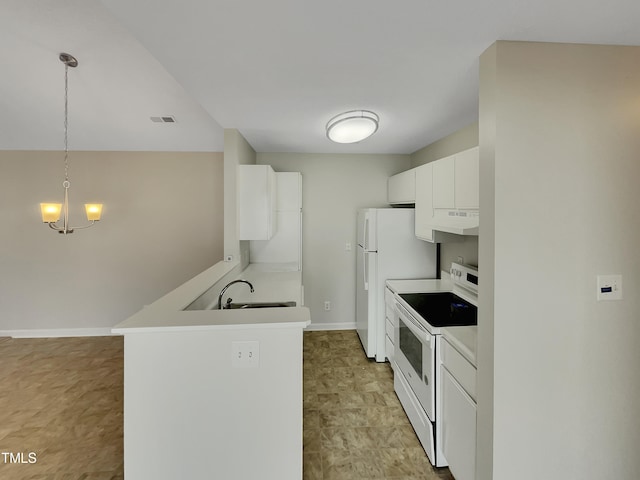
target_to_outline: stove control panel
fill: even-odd
[[[478,268],[470,265],[465,265],[452,262],[450,273],[451,279],[455,284],[472,291],[477,294],[478,288]]]

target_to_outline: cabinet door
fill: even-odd
[[[433,162],[433,208],[450,209],[455,209],[454,181],[455,177],[455,156],[450,156]]]
[[[433,242],[433,231],[431,227],[433,215],[432,190],[433,186],[433,164],[429,163],[416,168],[415,177],[416,190],[415,213],[415,235],[422,240]]]
[[[457,480],[475,480],[476,434],[476,404],[455,380],[446,368],[441,365],[440,370],[442,381],[441,399],[442,403],[442,450],[447,461],[451,472]]]
[[[276,205],[276,182],[274,170],[269,165],[240,165],[237,170],[238,178],[237,196],[238,208],[239,240],[269,240],[275,232],[276,226],[275,209]]]
[[[389,177],[388,182],[388,204],[408,204],[415,203],[415,195],[416,191],[415,186],[415,168]]]
[[[455,207],[459,209],[479,209],[479,146],[471,149],[461,152],[455,156]]]

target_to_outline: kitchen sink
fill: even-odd
[[[223,306],[223,309],[237,309],[260,308],[265,308],[288,307],[296,307],[296,301],[287,301],[285,302],[257,302],[235,303],[229,303]]]

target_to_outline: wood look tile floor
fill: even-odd
[[[20,339],[3,339],[0,343],[0,480],[123,480],[123,337],[81,337],[76,338]],[[35,464],[30,462],[29,453],[35,453]]]
[[[356,332],[350,331],[320,331],[304,332],[304,445],[304,480],[396,479],[401,480],[454,480],[447,468],[437,469],[432,467],[413,430],[393,389],[393,372],[388,363],[377,363],[366,358]]]
[[[123,474],[123,337],[82,337],[77,338],[25,339],[0,339],[0,480],[122,480]],[[401,480],[454,480],[448,470],[432,468],[393,390],[393,376],[389,364],[380,364],[367,360],[355,331],[304,332],[304,480],[396,479]],[[29,463],[31,451],[36,454],[36,463]]]

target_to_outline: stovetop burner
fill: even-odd
[[[401,294],[400,297],[404,300],[428,323],[434,327],[462,326],[477,325],[477,307],[454,294],[450,292],[438,292],[434,293],[423,293]]]

